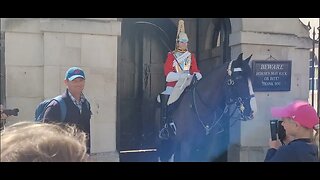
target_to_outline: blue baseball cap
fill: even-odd
[[[81,78],[85,79],[85,75],[83,70],[81,68],[77,67],[73,67],[69,68],[66,72],[65,77],[66,80],[73,81],[75,79],[80,77]]]

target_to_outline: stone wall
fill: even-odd
[[[309,76],[309,60],[310,48],[312,48],[312,41],[309,37],[308,29],[302,24],[298,18],[242,18],[231,18],[232,33],[230,35],[231,56],[234,60],[240,52],[244,52],[244,59],[253,53],[251,60],[269,60],[273,61],[280,60],[292,60],[291,90],[280,92],[255,92],[258,109],[254,119],[250,121],[238,123],[230,129],[230,136],[229,161],[263,161],[268,145],[270,134],[269,120],[272,119],[270,111],[270,107],[284,105],[296,99],[308,100]]]
[[[112,154],[112,159],[105,155],[101,156],[105,160],[118,161],[118,157],[116,151],[116,111],[117,57],[117,39],[120,35],[121,31],[121,23],[115,18],[75,18],[71,19],[63,18],[43,18],[26,19],[19,18],[17,19],[2,19],[2,27],[5,33],[5,46],[6,50],[5,55],[6,77],[6,97],[7,107],[18,107],[20,110],[18,117],[9,117],[8,123],[14,123],[18,121],[33,121],[34,111],[39,102],[44,99],[53,97],[65,91],[64,79],[65,71],[72,66],[78,66],[84,69],[86,76],[86,84],[84,93],[91,103],[91,106],[93,114],[91,120],[91,133],[92,153],[96,154]]]

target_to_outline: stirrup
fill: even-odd
[[[162,130],[160,130],[159,134],[159,138],[163,140],[168,140],[169,138],[169,132],[167,128],[162,128]]]
[[[165,140],[169,139],[169,133],[167,124],[165,124],[165,126],[160,130],[159,134],[159,138],[163,140]]]

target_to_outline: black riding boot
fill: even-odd
[[[169,118],[168,112],[168,108],[167,103],[170,95],[162,94],[160,94],[161,108],[160,119],[161,117],[161,123],[159,124],[163,125],[162,129],[160,130],[159,137],[161,139],[168,139],[170,135],[175,134],[176,134],[176,129],[175,125],[170,117]]]
[[[161,128],[161,129],[159,133],[159,138],[162,139],[167,139],[169,138],[169,134],[167,126],[168,126],[167,123],[168,125],[167,118],[167,103],[170,95],[164,94],[160,94],[161,111],[160,112],[160,126],[164,126],[162,127]]]
[[[165,123],[167,123],[167,106],[168,108],[167,103],[169,99],[169,96],[171,95],[164,94],[160,94],[161,108],[161,116],[160,114],[161,118],[161,121]]]

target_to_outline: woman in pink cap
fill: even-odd
[[[287,106],[281,107],[275,107],[271,109],[272,116],[277,118],[281,118],[283,127],[286,131],[287,135],[293,137],[293,140],[286,145],[282,146],[278,140],[270,141],[269,144],[270,148],[267,152],[265,159],[265,161],[288,162],[312,162],[319,161],[319,118],[315,110],[308,102],[297,100]]]

